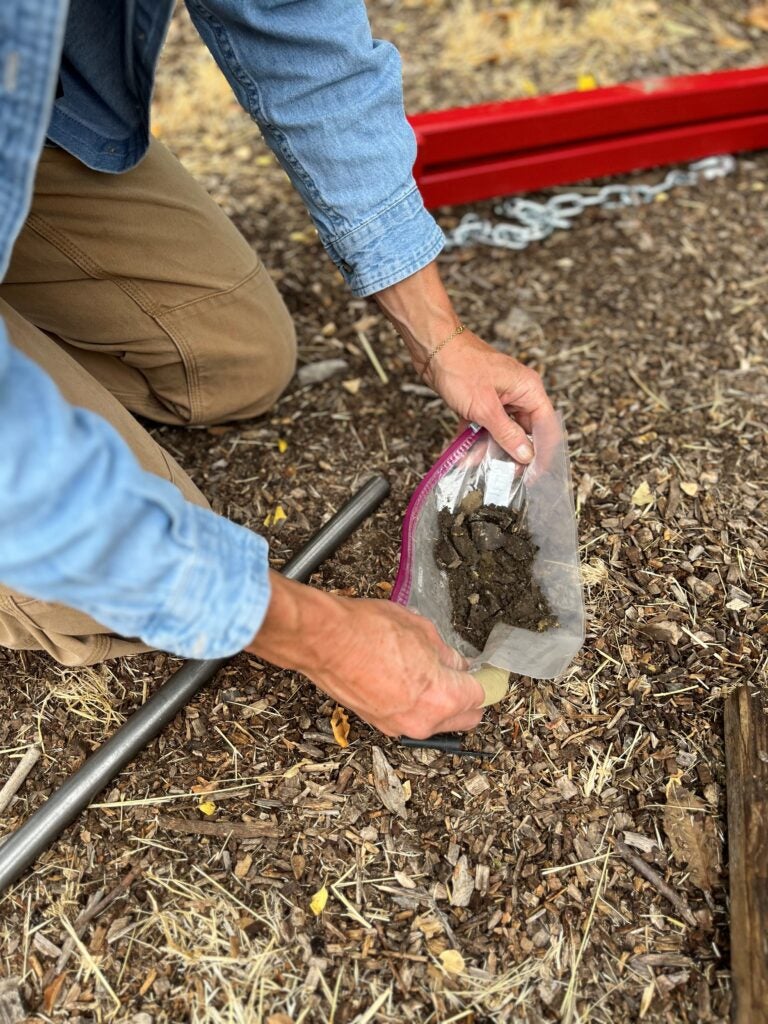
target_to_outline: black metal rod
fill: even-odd
[[[94,798],[174,717],[229,660],[229,658],[199,661],[187,661],[106,741],[0,846],[0,894],[13,883],[87,807]],[[355,494],[282,569],[282,575],[302,583],[371,515],[389,493],[389,483],[383,476],[376,476],[363,485]]]
[[[399,738],[399,745],[414,749],[433,749],[444,753],[458,756],[477,757],[482,758],[488,756],[489,751],[478,751],[465,748],[460,737],[449,733],[443,733],[424,739],[415,739],[403,736]]]

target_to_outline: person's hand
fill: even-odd
[[[468,673],[465,658],[442,642],[435,627],[427,620],[399,606],[380,600],[342,598],[324,593],[272,574],[272,597],[264,623],[247,650],[279,666],[300,671],[327,694],[388,736],[406,735],[420,740],[439,732],[471,730],[481,721],[484,693],[480,684]]]
[[[468,330],[453,339],[432,358],[423,378],[459,416],[464,423],[473,422],[485,427],[500,446],[519,462],[529,463],[534,453],[526,435],[533,433],[534,427],[553,418],[553,409],[539,374],[510,356],[500,353]]]
[[[539,375],[510,356],[500,353],[468,330],[450,337],[460,322],[442,283],[437,266],[434,261],[409,277],[376,293],[375,300],[398,331],[409,349],[415,369],[464,422],[472,421],[486,428],[500,446],[519,462],[528,463],[534,455],[526,436],[540,424],[554,419],[554,412]]]

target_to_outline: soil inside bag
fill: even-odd
[[[481,491],[468,492],[454,512],[444,507],[438,514],[438,535],[434,551],[436,564],[447,573],[452,609],[452,624],[458,634],[481,651],[494,625],[499,622],[538,632],[556,628],[558,622],[534,575],[533,567],[538,549],[525,525],[525,512],[493,504],[483,505]]]

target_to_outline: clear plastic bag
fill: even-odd
[[[421,481],[409,503],[404,522],[400,566],[391,599],[427,617],[435,624],[443,639],[469,659],[473,670],[492,666],[506,674],[510,672],[539,679],[555,679],[565,671],[583,643],[585,622],[576,525],[566,439],[561,417],[554,416],[534,428],[532,439],[535,455],[527,466],[514,462],[484,429],[471,425],[446,450]],[[531,629],[496,621],[481,651],[456,632],[447,568],[441,568],[434,552],[441,539],[440,512],[443,508],[453,513],[481,505],[512,509],[537,548],[532,566],[533,590],[540,589],[552,615]],[[487,704],[500,698],[501,690],[491,699],[486,688]]]

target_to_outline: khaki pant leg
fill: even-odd
[[[9,332],[12,343],[44,369],[56,383],[65,398],[104,417],[120,432],[145,469],[174,483],[190,501],[207,508],[207,500],[170,454],[166,452],[106,389],[94,379],[54,341],[29,323],[0,299],[0,313]],[[72,666],[93,664],[109,658],[144,652],[151,649],[139,641],[118,637],[85,614],[66,607],[29,598],[0,585],[0,646],[18,650],[45,650],[62,664]]]
[[[290,316],[260,260],[221,210],[162,144],[154,140],[144,161],[126,174],[112,175],[91,171],[61,149],[45,148],[40,161],[30,215],[16,243],[0,296],[30,322],[60,340],[67,352],[129,410],[164,423],[199,424],[251,417],[267,410],[289,382],[295,367],[295,336]]]

